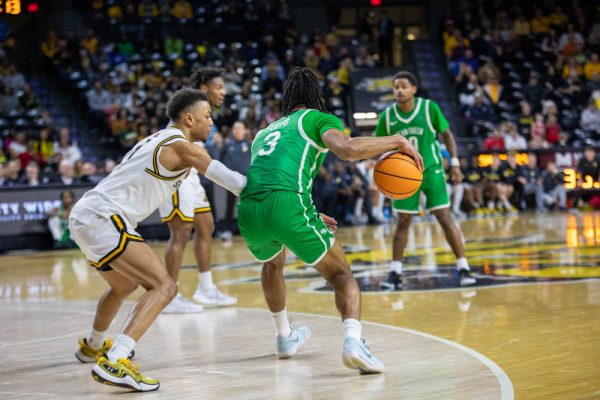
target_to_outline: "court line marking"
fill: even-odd
[[[370,296],[379,295],[383,295],[414,294],[449,292],[471,291],[472,290],[496,289],[519,286],[542,285],[576,284],[600,281],[600,278],[591,277],[591,278],[570,279],[561,281],[543,281],[517,282],[494,285],[457,287],[453,288],[444,288],[421,290],[384,291],[361,291],[361,295],[366,295]],[[298,292],[305,293],[327,295],[336,294],[332,291],[315,290],[314,287],[320,287],[327,282],[323,280],[320,282],[316,282],[306,287],[298,289]],[[260,283],[260,280],[256,282],[244,282],[247,284],[251,284]],[[306,278],[307,279],[294,279],[294,281],[307,280],[312,278]],[[478,275],[485,277],[483,274],[475,274],[475,278]],[[243,283],[234,283],[238,285]]]
[[[493,361],[482,354],[468,347],[453,341],[430,334],[411,329],[394,326],[375,322],[361,321],[362,325],[363,324],[389,329],[423,337],[430,340],[436,341],[454,348],[471,356],[486,366],[494,375],[499,383],[501,395],[500,400],[514,400],[514,388],[512,382],[504,370]],[[299,312],[290,312],[290,314],[304,315],[305,316],[326,319],[334,319],[338,321],[339,317]],[[239,309],[265,313],[269,310],[263,309],[240,307],[235,307]]]

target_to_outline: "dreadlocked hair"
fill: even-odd
[[[192,88],[197,89],[202,85],[208,84],[212,80],[219,77],[223,77],[225,71],[223,68],[213,67],[203,67],[194,72],[190,79],[190,84]]]
[[[322,90],[316,75],[312,72],[310,68],[304,67],[294,67],[291,71],[283,87],[282,113],[284,117],[290,114],[293,108],[300,106],[325,112],[327,112],[322,99]]]

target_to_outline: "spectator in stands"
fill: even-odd
[[[355,57],[354,64],[356,67],[363,68],[371,68],[375,66],[375,62],[373,59],[366,46],[360,46],[357,53]]]
[[[484,92],[489,102],[495,106],[499,104],[499,103],[503,98],[503,87],[500,83],[497,77],[493,75],[488,75],[487,80],[483,87]]]
[[[28,84],[25,84],[22,89],[21,95],[18,97],[19,103],[22,109],[26,110],[30,110],[35,109],[39,107],[39,103],[36,96],[33,92]]]
[[[503,136],[499,129],[494,128],[484,142],[483,147],[484,150],[505,150],[505,144]]]
[[[70,160],[64,159],[60,162],[58,171],[59,175],[59,179],[58,183],[67,186],[73,185],[79,183],[75,176],[75,172],[74,165]]]
[[[584,66],[584,75],[587,80],[593,80],[595,75],[600,75],[600,62],[599,58],[598,53],[594,52],[590,56]]]
[[[19,91],[25,86],[26,82],[24,76],[19,72],[14,64],[10,64],[6,70],[6,74],[2,77],[2,81],[4,85],[9,87],[14,91]]]
[[[45,127],[40,129],[38,138],[35,141],[34,149],[35,153],[40,154],[43,160],[46,161],[50,159],[54,153],[54,144],[50,137],[51,133],[49,128]]]
[[[531,22],[531,32],[535,34],[543,34],[548,32],[550,23],[549,18],[543,14],[543,12],[540,8],[536,8],[535,12],[535,16]]]
[[[581,177],[584,181],[586,176],[590,176],[594,181],[598,181],[600,177],[600,161],[597,156],[594,148],[589,146],[584,149],[584,156],[579,161],[577,166],[577,170]]]
[[[528,83],[523,89],[523,94],[525,98],[529,103],[536,112],[540,109],[541,103],[544,97],[544,88],[541,84],[539,74],[535,72],[531,72]]]
[[[9,161],[6,166],[3,185],[6,187],[12,187],[18,185],[21,175],[21,164],[20,159],[16,158]]]
[[[97,184],[102,178],[97,173],[97,168],[95,164],[90,162],[84,162],[81,168],[81,175],[78,181],[83,184]]]
[[[35,146],[35,140],[31,139],[27,141],[27,150],[19,155],[18,158],[21,160],[22,168],[26,168],[30,162],[35,162],[42,166],[46,164],[41,154],[36,151]]]
[[[39,164],[35,161],[30,161],[25,168],[25,174],[20,178],[19,184],[32,187],[41,185],[40,176],[40,169]]]
[[[494,122],[495,118],[493,110],[485,104],[483,94],[479,93],[475,93],[475,102],[472,106],[468,108],[467,114],[469,123],[471,127],[471,131],[473,135],[478,136],[480,132],[484,132],[486,126]]]
[[[85,36],[80,42],[81,47],[82,47],[87,50],[87,52],[91,55],[95,55],[97,51],[98,47],[99,41],[95,34],[93,30],[88,30]]]
[[[520,135],[515,125],[509,122],[505,125],[504,140],[504,145],[507,150],[522,150],[527,148],[527,143],[524,137]]]
[[[177,19],[193,19],[193,13],[191,5],[188,1],[184,0],[176,0],[173,6],[172,11],[173,16]]]
[[[526,139],[531,138],[531,128],[533,123],[532,112],[530,104],[526,101],[521,101],[520,106],[521,110],[517,121],[518,133]]]
[[[586,107],[581,114],[580,120],[580,124],[582,129],[589,133],[593,133],[600,136],[600,110],[596,104],[593,98],[590,98]]]
[[[112,104],[112,100],[110,94],[103,86],[102,81],[97,81],[93,83],[93,88],[89,90],[86,94],[88,101],[89,106],[92,110],[104,113],[105,110]]]
[[[78,147],[75,143],[70,140],[70,135],[68,127],[62,127],[59,132],[59,139],[54,144],[54,153],[62,153],[62,159],[70,161],[72,163],[74,163],[81,158],[81,153]]]
[[[4,85],[2,88],[2,95],[0,98],[0,113],[3,115],[9,114],[8,113],[13,110],[17,110],[19,107],[19,100],[12,89],[8,86]]]
[[[559,140],[559,133],[561,129],[560,125],[558,123],[556,114],[553,113],[548,115],[546,122],[546,130],[545,139],[551,146],[556,144]]]
[[[514,31],[521,37],[527,37],[530,35],[531,29],[529,21],[526,19],[523,13],[519,13],[518,17],[517,18],[514,23]]]
[[[60,50],[59,45],[59,41],[55,31],[51,30],[45,39],[42,43],[42,52],[45,58],[46,64],[47,66],[51,66],[55,64],[57,54]]]
[[[116,162],[112,159],[109,158],[104,161],[104,167],[103,165],[104,175],[106,176],[110,174],[113,170],[116,165]]]
[[[221,162],[229,168],[246,176],[250,164],[251,150],[251,143],[246,137],[246,125],[241,121],[237,121],[233,124],[232,131],[232,137],[227,139],[224,144],[221,153]],[[236,227],[233,217],[235,207],[237,199],[234,195],[228,192],[227,197],[227,207],[225,215],[225,230],[222,236],[223,239],[230,240]]]
[[[548,210],[544,207],[556,205],[560,210],[565,210],[567,197],[564,185],[564,179],[563,174],[559,172],[554,162],[548,162],[546,169],[542,174],[543,198],[543,204],[544,208],[538,211],[544,212]]]
[[[517,168],[517,179],[515,183],[515,190],[517,194],[518,202],[520,210],[524,210],[527,209],[527,197],[533,195],[535,196],[535,202],[536,210],[541,211],[544,209],[543,202],[543,190],[541,176],[541,172],[537,164],[537,156],[534,152],[533,153],[528,154],[528,165]]]
[[[60,193],[61,204],[58,208],[54,208],[48,212],[48,227],[54,241],[54,248],[57,249],[75,248],[77,247],[73,240],[70,237],[70,233],[68,225],[68,219],[73,206],[75,202],[73,192],[66,190]]]
[[[517,172],[518,168],[514,152],[509,152],[507,160],[503,163],[501,165],[499,169],[500,178],[500,182],[497,184],[498,196],[502,203],[503,208],[507,212],[512,213],[517,211],[510,202],[510,199],[514,192],[515,183],[517,180]]]
[[[550,29],[544,36],[541,44],[541,48],[544,52],[548,53],[552,56],[556,56],[560,53],[558,37],[555,29]]]
[[[262,94],[268,97],[272,97],[276,94],[281,94],[283,89],[283,80],[279,77],[278,65],[273,63],[269,63],[267,67],[267,77],[262,82]]]
[[[483,188],[484,198],[487,199],[487,209],[491,212],[496,210],[496,202],[499,198],[498,188],[501,177],[499,169],[500,169],[501,163],[497,155],[493,155],[492,163],[489,167],[482,169],[483,181]]]
[[[10,143],[8,147],[8,151],[11,158],[17,158],[22,154],[27,152],[26,133],[22,131],[16,133],[13,140]]]
[[[6,174],[6,167],[5,163],[1,162],[0,163],[0,188],[4,187],[5,186]]]

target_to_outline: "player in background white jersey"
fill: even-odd
[[[177,283],[182,263],[183,253],[188,242],[193,228],[195,232],[193,246],[198,268],[198,283],[197,288],[192,298],[196,305],[178,294],[168,306],[164,308],[163,313],[195,313],[203,311],[203,306],[226,306],[236,304],[238,299],[221,292],[213,282],[210,268],[212,236],[214,229],[214,222],[210,204],[196,172],[193,169],[172,197],[159,208],[161,219],[169,225],[170,237],[165,253],[165,264],[170,275]],[[191,78],[190,86],[206,94],[212,108],[221,108],[226,92],[223,78],[224,70],[220,68],[210,67],[204,67],[195,72]],[[215,129],[214,125],[208,140],[212,139]]]
[[[161,311],[178,293],[177,283],[169,274],[163,263],[135,230],[139,222],[146,218],[172,195],[193,168],[238,196],[246,183],[245,177],[228,169],[218,161],[212,159],[205,150],[192,142],[206,140],[212,125],[211,108],[206,95],[199,91],[187,88],[176,92],[167,105],[167,113],[173,124],[140,142],[128,153],[110,175],[82,197],[70,214],[69,225],[73,238],[88,259],[110,286],[99,301],[92,329],[87,337],[80,339],[76,357],[82,362],[97,362],[92,369],[93,378],[100,382],[141,391],[157,390],[160,384],[157,380],[143,376],[129,359],[133,356],[133,348]],[[137,289],[139,285],[146,290],[132,308],[121,332],[112,343],[106,336],[106,332],[124,300]]]

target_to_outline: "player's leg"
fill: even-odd
[[[323,258],[314,266],[332,287],[335,293],[335,302],[342,319],[345,336],[342,355],[343,364],[348,368],[358,370],[362,373],[380,373],[384,371],[384,365],[367,348],[362,337],[362,327],[360,322],[361,306],[361,293],[358,285],[347,262],[345,254],[340,242],[336,241]]]
[[[108,351],[112,344],[110,339],[107,340],[107,332],[110,325],[114,319],[124,300],[137,289],[138,284],[115,271],[110,268],[108,270],[100,271],[101,276],[108,282],[109,287],[101,297],[98,303],[92,329],[86,337],[78,339],[80,346],[75,355],[80,362],[84,363],[95,363],[97,355]]]
[[[184,251],[189,241],[193,225],[191,222],[182,219],[179,215],[175,215],[168,223],[170,233],[170,237],[165,250],[165,263],[167,271],[173,280],[177,283],[180,273]],[[168,314],[199,313],[203,311],[202,307],[184,298],[182,295],[178,294],[161,312]]]
[[[195,214],[194,221],[195,234],[194,241],[194,250],[198,266],[198,285],[193,297],[194,302],[207,306],[225,306],[232,305],[237,303],[237,298],[225,294],[219,290],[217,286],[213,283],[212,274],[210,267],[212,243],[212,237],[214,230],[214,220],[209,206],[208,209],[202,208]]]
[[[285,263],[285,252],[283,244],[274,237],[274,224],[286,225],[287,218],[280,218],[276,209],[277,203],[282,204],[290,200],[289,195],[283,200],[277,199],[287,194],[273,194],[262,201],[257,201],[246,199],[240,202],[238,206],[238,225],[243,238],[254,258],[263,263],[261,281],[264,295],[268,306],[275,331],[275,350],[277,358],[288,358],[295,354],[299,348],[310,336],[310,329],[305,327],[295,328],[291,327],[285,306],[286,287],[283,275],[283,270]]]
[[[419,209],[420,195],[420,190],[412,196],[406,199],[393,201],[393,209],[397,213],[398,220],[392,243],[392,260],[389,271],[384,279],[379,283],[379,290],[400,290],[404,287],[402,281],[404,252],[408,239],[409,228],[412,220],[412,216],[418,213]]]
[[[131,240],[117,259],[110,262],[113,269],[131,281],[138,283],[148,291],[138,299],[131,310],[125,322],[123,330],[115,339],[110,350],[103,356],[99,357],[97,363],[92,369],[92,374],[97,381],[108,384],[126,387],[139,391],[150,391],[158,389],[160,385],[157,380],[143,376],[136,367],[131,364],[128,359],[136,343],[148,329],[162,310],[177,294],[177,284],[170,276],[161,260],[150,248],[146,243]]]
[[[169,200],[158,209],[163,222],[167,222],[170,233],[170,237],[165,250],[165,264],[168,272],[175,282],[178,282],[184,251],[190,239],[194,218],[194,203],[196,199],[196,192],[199,182],[197,176],[190,176],[182,181],[181,185]],[[185,313],[196,313],[204,311],[202,307],[186,299],[179,293],[168,306],[164,308],[162,312],[166,314]]]
[[[447,241],[451,247],[456,258],[456,266],[459,276],[461,285],[471,285],[475,283],[475,279],[470,276],[470,268],[465,253],[461,232],[454,222],[450,209],[448,195],[443,174],[435,173],[425,173],[421,188],[427,197],[426,211],[432,212],[441,226],[444,232]]]
[[[261,282],[265,299],[269,309],[271,318],[275,332],[275,348],[276,356],[281,359],[291,358],[298,350],[311,336],[311,330],[307,327],[300,327],[296,328],[291,325],[287,315],[286,302],[286,285],[283,274],[283,270],[285,265],[285,250],[283,247],[273,258],[263,264],[261,275]]]
[[[268,222],[273,228],[274,235],[281,239],[282,243],[307,264],[314,266],[332,287],[335,293],[336,306],[342,316],[345,338],[342,357],[345,365],[350,368],[359,370],[363,373],[376,373],[383,372],[384,365],[374,356],[368,350],[361,339],[361,326],[360,321],[361,299],[360,290],[358,284],[353,276],[340,243],[335,241],[334,235],[321,219],[320,215],[314,208],[309,196],[303,196],[289,192],[282,192],[278,197],[280,201],[274,204],[274,217]],[[272,293],[270,301],[273,307],[280,307],[284,304],[278,302],[285,294],[285,286],[278,285]],[[283,276],[274,270],[274,278],[282,282]],[[281,271],[283,259],[279,259],[277,266]]]

